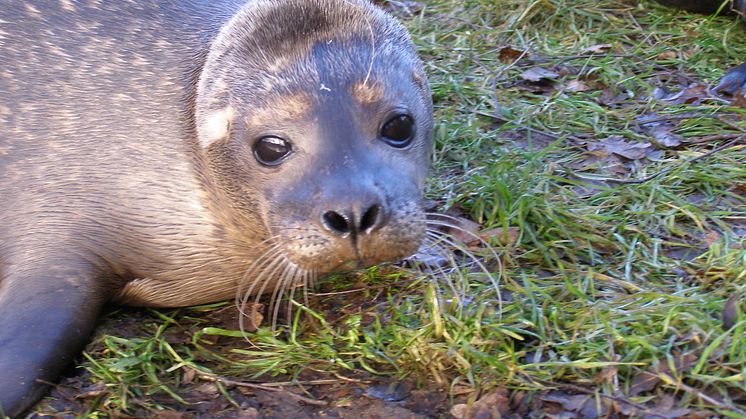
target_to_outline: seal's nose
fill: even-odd
[[[345,237],[350,234],[356,235],[359,234],[369,234],[379,227],[384,223],[385,210],[381,204],[374,204],[369,206],[363,211],[348,210],[344,211],[337,211],[333,210],[327,211],[322,214],[322,223],[326,229],[338,236]]]

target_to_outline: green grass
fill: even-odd
[[[576,169],[589,156],[581,140],[596,141],[616,134],[630,141],[647,141],[650,136],[636,128],[638,116],[700,115],[686,119],[671,119],[684,139],[746,131],[746,110],[715,101],[686,105],[667,103],[650,98],[657,87],[679,91],[686,80],[711,83],[746,56],[746,36],[736,18],[700,16],[673,11],[650,2],[535,0],[432,0],[413,15],[402,15],[427,65],[436,108],[436,154],[428,195],[444,209],[455,208],[482,224],[483,229],[517,227],[518,241],[505,247],[494,241],[504,269],[495,272],[504,300],[499,305],[488,281],[467,271],[451,278],[470,298],[462,305],[453,303],[453,292],[445,283],[426,280],[402,268],[385,267],[334,279],[321,287],[331,295],[313,297],[314,305],[298,309],[284,332],[261,331],[249,336],[251,343],[208,319],[213,307],[164,312],[147,319],[140,338],[101,337],[83,364],[109,391],[97,408],[109,412],[134,408],[128,400],[164,395],[176,400],[184,366],[216,374],[263,380],[290,380],[307,371],[328,371],[342,376],[360,371],[432,383],[473,400],[494,388],[534,392],[554,388],[573,393],[572,386],[654,407],[656,398],[672,394],[677,407],[736,417],[746,411],[746,236],[746,155],[743,144],[690,163],[684,161],[724,143],[717,141],[664,150],[656,160],[632,166],[626,174]],[[584,92],[531,93],[519,88],[520,74],[533,65],[545,68],[568,67],[570,72],[557,80],[559,87],[574,79],[589,80],[603,87]],[[669,364],[658,388],[638,394],[630,392],[634,377]],[[724,327],[721,318],[725,301],[732,294],[739,296],[740,313],[732,327]],[[589,178],[640,178],[665,170],[662,175],[640,184],[596,183],[581,193]],[[500,61],[498,55],[504,45],[530,52],[514,66]],[[598,103],[603,90],[623,95],[611,108]],[[585,49],[610,43],[610,52],[591,56]],[[169,329],[193,338],[189,341],[168,342]],[[690,362],[673,369],[674,359],[689,354]],[[359,288],[352,298],[335,292]],[[526,146],[534,141],[547,147]],[[158,411],[158,399],[149,407]]]

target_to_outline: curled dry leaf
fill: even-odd
[[[659,60],[673,60],[678,58],[677,52],[675,51],[670,50],[661,53],[657,55],[656,59]]]
[[[478,400],[470,407],[466,404],[458,404],[453,406],[450,413],[455,417],[461,419],[499,419],[510,413],[510,409],[508,393],[506,389],[501,388],[485,395]]]
[[[559,74],[553,71],[538,67],[533,67],[521,73],[520,77],[525,80],[532,82],[539,82],[543,80],[556,80],[559,76]]]
[[[563,90],[571,92],[583,92],[587,91],[592,90],[590,86],[583,81],[575,79],[577,80],[572,80],[567,83]]]
[[[605,53],[609,51],[612,47],[612,44],[597,44],[584,49],[583,51],[584,53],[599,54]]]
[[[620,136],[611,136],[596,143],[588,144],[588,150],[591,151],[601,150],[609,154],[615,154],[630,160],[638,160],[644,158],[651,150],[652,145],[648,143],[632,142],[626,141]]]
[[[182,378],[182,384],[189,384],[193,382],[196,377],[197,373],[197,371],[191,368],[185,366]]]
[[[704,100],[710,98],[711,96],[706,85],[695,83],[688,86],[677,93],[662,99],[664,101],[675,105],[682,104],[699,104]]]
[[[629,396],[634,397],[653,389],[662,381],[660,377],[661,374],[669,375],[673,372],[668,363],[667,359],[664,358],[659,360],[658,364],[654,367],[647,371],[637,374],[633,379],[629,389]],[[684,370],[687,370],[696,363],[699,357],[693,353],[688,353],[683,355],[679,355],[674,358],[674,367],[676,371],[680,373]]]
[[[665,147],[675,147],[679,146],[682,142],[682,137],[674,133],[675,127],[671,124],[665,123],[667,124],[660,124],[656,125],[650,130],[650,134],[655,140],[659,144]]]
[[[709,247],[711,246],[722,237],[721,234],[716,231],[710,231],[705,234],[704,234],[703,238],[708,248]]]
[[[513,246],[517,243],[519,236],[520,231],[518,227],[508,227],[506,232],[503,228],[497,228],[484,231],[479,234],[481,238],[489,242],[491,238],[498,243],[503,246]]]
[[[501,48],[498,54],[498,58],[500,62],[507,63],[512,63],[525,52],[518,50],[510,46],[505,47]]]
[[[264,319],[264,315],[262,313],[264,308],[264,304],[253,303],[249,303],[244,310],[243,315],[244,317],[243,322],[244,331],[249,332],[254,332],[258,330],[262,323]]]
[[[461,217],[453,217],[455,218],[448,223],[455,224],[457,228],[445,228],[446,232],[459,241],[470,247],[479,245],[478,232],[481,228],[480,224],[468,219]]]

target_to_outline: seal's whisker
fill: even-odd
[[[428,230],[426,234],[437,237],[434,238],[454,247],[474,262],[479,268],[489,279],[496,294],[498,301],[499,311],[501,314],[502,308],[502,298],[499,286],[493,275],[480,259],[464,245],[447,233],[436,230]],[[498,275],[502,275],[502,266],[498,258]]]
[[[268,314],[270,309],[272,311],[271,322],[272,330],[275,330],[280,306],[281,306],[280,301],[287,285],[289,281],[291,281],[298,269],[296,265],[288,261],[285,269],[282,275],[275,285],[271,299],[268,308]]]
[[[425,241],[425,245],[437,251],[442,256],[447,257],[453,269],[458,272],[462,283],[465,282],[461,270],[456,264],[452,254],[445,246],[435,241],[436,239],[426,236]],[[435,279],[436,276],[442,278],[443,282],[449,287],[454,295],[459,297],[461,301],[463,298],[462,294],[458,292],[453,281],[446,271],[443,266],[436,265],[434,266],[430,266],[431,272],[428,274]],[[433,268],[436,271],[432,272]],[[438,281],[435,282],[437,286]]]
[[[278,243],[269,247],[262,255],[253,262],[245,272],[238,284],[236,293],[235,302],[241,316],[244,316],[243,307],[246,302],[244,288],[245,284],[249,280],[251,275],[261,272],[266,266],[274,261],[276,256],[281,253],[280,249],[282,244]],[[250,291],[257,282],[252,282],[248,294],[250,294]]]
[[[427,233],[437,235],[437,239],[451,246],[456,248],[474,262],[479,268],[488,277],[497,296],[500,310],[502,312],[502,295],[498,284],[492,274],[477,256],[462,243],[452,235],[446,232],[432,228],[429,228]],[[485,240],[478,235],[446,221],[427,219],[426,222],[428,226],[445,227],[452,228],[460,231],[469,236],[474,238],[484,245],[492,254],[498,266],[497,271],[498,277],[502,276],[503,269],[502,265],[502,261],[493,247]],[[431,216],[438,216],[457,221],[457,219],[448,215],[428,213]]]
[[[432,225],[450,228],[460,231],[480,242],[485,248],[489,250],[496,261],[501,265],[501,260],[494,248],[489,243],[476,233],[467,230],[459,226],[458,223],[460,222],[458,218],[445,214],[428,212],[424,215],[431,217],[439,217],[450,221],[445,221],[431,218],[427,218],[425,221],[428,225]],[[502,266],[500,266],[501,270]]]
[[[263,264],[267,263],[279,250],[283,245],[280,243],[275,243],[267,248],[258,258],[251,263],[238,282],[238,286],[236,294],[236,302],[238,302],[243,293],[243,288],[250,276],[256,270],[261,268]],[[274,236],[262,242],[263,243],[270,242],[270,240],[278,239],[280,236]]]
[[[372,70],[374,64],[376,53],[376,41],[374,29],[369,17],[366,12],[364,15],[367,26],[369,31],[371,43],[371,52],[370,57],[369,64],[365,78],[362,85],[367,86]],[[348,0],[343,0],[352,6],[361,7],[361,6],[353,3]]]
[[[291,325],[293,321],[292,315],[294,302],[295,291],[299,284],[304,285],[302,279],[306,273],[305,270],[298,267],[291,281],[291,284],[287,304],[286,320],[288,325]]]
[[[254,294],[254,290],[257,285],[261,283],[261,286],[259,290],[256,294],[255,304],[258,305],[260,296],[262,295],[269,282],[284,265],[285,259],[281,252],[276,252],[273,257],[272,261],[266,265],[252,283],[251,285],[244,295],[241,302],[241,313],[244,313],[245,307],[248,303],[250,297]],[[244,323],[244,315],[242,314],[239,321],[240,331],[245,334]]]

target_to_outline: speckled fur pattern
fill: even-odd
[[[327,273],[350,261],[363,265],[398,259],[416,250],[424,237],[424,217],[420,204],[431,149],[432,107],[422,66],[403,27],[365,0],[137,1],[70,0],[42,1],[0,0],[0,337],[0,407],[6,415],[18,416],[42,395],[47,387],[35,380],[53,381],[86,342],[102,306],[110,301],[136,305],[168,307],[205,303],[234,297],[248,269],[273,243],[293,269]],[[344,210],[357,219],[370,201],[385,207],[384,225],[369,234],[350,238],[331,235],[318,221],[325,210]],[[394,150],[376,137],[387,117],[404,109],[416,120],[416,137],[410,148]],[[294,152],[281,166],[265,167],[257,164],[250,147],[256,138],[269,134],[291,139]]]

